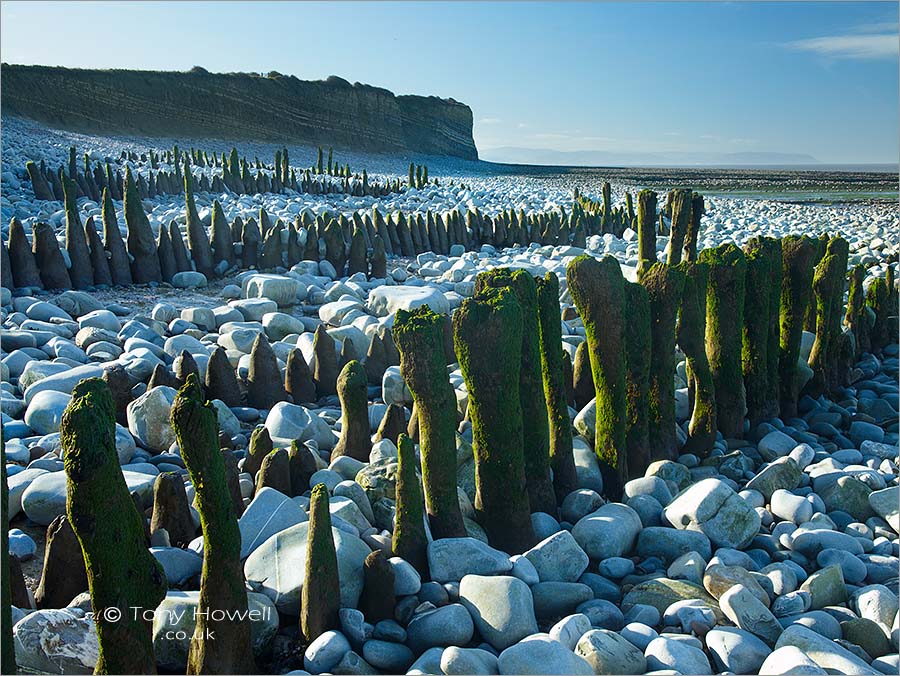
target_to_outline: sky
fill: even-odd
[[[466,2],[324,3],[302,2],[1,2],[0,7],[0,58],[3,62],[78,67],[183,70],[199,65],[213,72],[274,70],[308,80],[335,75],[405,93],[451,97],[473,108],[475,142],[483,158],[502,159],[508,148],[629,154],[666,153],[677,155],[778,152],[807,155],[826,163],[898,163],[898,4],[894,2],[576,2],[570,3]]]

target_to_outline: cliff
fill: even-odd
[[[470,107],[454,100],[419,96],[396,96],[388,90],[331,77],[323,81],[305,81],[273,72],[266,76],[249,73],[212,74],[199,67],[187,72],[71,69],[58,67],[3,64],[0,73],[2,113],[26,117],[59,128],[86,133],[229,139],[327,145],[361,151],[388,152],[402,151],[478,159],[472,135],[473,116]]]

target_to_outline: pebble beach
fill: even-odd
[[[206,538],[194,479],[179,443],[188,433],[173,424],[182,394],[201,382],[210,399],[240,541],[239,559],[255,673],[338,674],[894,674],[898,673],[900,531],[897,288],[888,288],[884,309],[862,310],[865,323],[887,327],[888,338],[863,350],[855,343],[838,386],[810,395],[818,357],[816,322],[800,331],[794,411],[741,419],[737,435],[716,433],[701,453],[686,446],[695,433],[696,373],[672,330],[665,395],[674,405],[673,448],[615,486],[596,451],[604,434],[585,354],[595,336],[570,270],[582,260],[615,261],[626,286],[644,274],[636,227],[559,242],[503,246],[463,239],[444,251],[387,252],[383,276],[375,273],[372,237],[363,251],[363,271],[349,267],[334,265],[321,232],[314,257],[290,264],[291,225],[275,243],[278,264],[264,268],[221,261],[209,276],[197,270],[184,192],[139,200],[154,236],[172,227],[187,234],[189,265],[166,282],[60,290],[2,288],[2,424],[8,486],[9,550],[15,561],[12,615],[16,660],[23,672],[71,674],[93,672],[100,651],[82,552],[67,516],[66,413],[81,394],[81,380],[103,378],[115,392],[114,448],[123,479],[147,530],[144,548],[164,576],[162,600],[150,611],[154,666],[164,673],[185,673],[200,600]],[[562,405],[574,469],[571,490],[560,491],[556,466],[545,471],[556,489],[546,510],[526,511],[527,545],[512,552],[485,514],[480,447],[490,420],[471,414],[487,390],[474,388],[474,356],[460,357],[462,315],[475,305],[478,276],[500,269],[521,270],[557,285],[559,344],[572,390]],[[544,173],[448,158],[368,155],[335,150],[336,160],[376,182],[405,181],[410,162],[425,164],[433,182],[383,195],[193,190],[196,215],[212,240],[215,210],[226,221],[313,222],[320,218],[439,214],[572,213],[573,192],[600,201],[606,179],[595,172]],[[816,203],[718,195],[706,198],[695,245],[701,252],[758,238],[841,237],[848,247],[837,296],[839,333],[853,333],[843,318],[853,290],[844,288],[845,271],[857,268],[862,294],[894,279],[900,245],[897,204],[868,199]],[[67,204],[37,197],[25,163],[67,166],[71,146],[81,155],[149,180],[151,163],[120,156],[198,147],[222,157],[233,144],[205,139],[106,138],[56,130],[23,119],[3,117],[0,211],[4,243],[15,218],[31,242],[37,222],[51,225],[67,270],[76,269],[66,247]],[[434,432],[414,411],[423,396],[400,369],[410,359],[396,329],[424,306],[457,332],[442,341],[451,449],[449,487],[462,523],[451,538],[438,534],[421,441]],[[327,621],[310,617],[309,560],[326,518],[340,598]],[[425,492],[417,523],[425,538],[414,561],[397,551],[400,495],[411,482]],[[646,183],[611,180],[612,207],[621,214]],[[74,202],[81,224],[104,219],[103,202],[82,195]],[[281,145],[237,143],[239,155],[269,162]],[[316,161],[316,148],[287,146],[298,176]],[[656,234],[652,262],[670,260],[669,234]],[[130,236],[123,202],[111,200],[122,240]],[[216,175],[216,166],[194,166],[195,182]],[[309,243],[306,226],[296,231],[301,248]],[[232,256],[247,256],[236,239]],[[310,622],[321,628],[309,641]]]

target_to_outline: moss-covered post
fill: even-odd
[[[435,539],[466,536],[466,532],[458,502],[456,487],[456,398],[447,373],[443,332],[443,318],[426,305],[410,311],[398,310],[391,335],[400,353],[401,373],[413,396],[418,418],[425,502],[432,534]]]
[[[690,208],[690,218],[684,242],[684,249],[683,260],[691,262],[696,262],[698,255],[698,244],[701,227],[701,221],[702,217],[705,212],[705,204],[703,196],[696,192],[692,193]]]
[[[211,404],[204,401],[200,382],[195,374],[191,374],[176,396],[171,409],[171,421],[181,453],[196,492],[195,502],[200,517],[204,545],[199,602],[196,617],[196,628],[191,638],[187,667],[187,674],[227,673],[248,674],[256,672],[250,640],[250,624],[246,619],[248,605],[240,557],[241,537],[226,480],[224,460],[219,450],[217,415]]]
[[[672,213],[668,259],[669,265],[677,265],[681,260],[685,240],[691,221],[692,191],[688,189],[679,189],[674,191],[672,206]]]
[[[260,332],[255,339],[251,348],[250,359],[247,381],[247,400],[250,405],[259,409],[271,409],[276,403],[286,400],[286,395],[283,385],[283,380],[276,356],[269,342],[264,333]]]
[[[781,374],[779,361],[780,345],[780,315],[783,275],[782,240],[775,238],[764,238],[763,242],[771,260],[770,271],[768,325],[767,370],[765,405],[765,412],[767,417],[777,416],[779,412],[779,390]],[[745,317],[747,313],[745,308]]]
[[[865,275],[865,267],[860,263],[851,268],[847,308],[844,321],[854,336],[855,342],[855,352],[857,357],[864,352],[868,352],[871,348],[870,337],[870,329],[865,300],[865,292],[863,286]]]
[[[394,555],[402,558],[412,565],[423,575],[428,574],[427,557],[427,539],[424,524],[423,496],[416,470],[418,465],[412,440],[405,434],[400,434],[397,439],[398,455],[398,468],[395,489],[395,518],[392,539],[392,550]]]
[[[255,219],[251,217],[242,225],[241,236],[241,245],[242,247],[241,260],[243,268],[255,268],[259,263],[259,245],[262,238],[259,227]]]
[[[146,548],[144,522],[130,494],[119,465],[115,441],[115,412],[113,400],[107,385],[97,377],[81,381],[75,388],[60,423],[60,437],[65,456],[65,470],[67,477],[67,515],[83,550],[99,645],[99,655],[95,667],[96,674],[155,673],[156,666],[151,635],[153,613],[166,594],[166,578],[162,567]]]
[[[367,392],[367,375],[361,363],[352,359],[345,365],[337,379],[337,393],[339,397],[342,413],[340,438],[332,451],[332,459],[345,455],[367,463],[371,450],[371,443],[369,431]]]
[[[828,243],[825,255],[816,267],[813,280],[814,301],[816,306],[816,337],[810,353],[809,365],[813,371],[813,378],[807,386],[808,393],[814,397],[833,392],[839,383],[839,375],[841,320],[843,305],[844,281],[846,277],[849,249],[847,241],[840,237],[834,237]]]
[[[768,379],[770,374],[769,359],[777,356],[769,354],[769,345],[772,305],[772,267],[778,265],[774,249],[766,243],[768,238],[755,237],[748,241],[744,247],[747,269],[746,274],[744,320],[742,332],[742,367],[746,397],[747,415],[752,429],[767,416],[770,396]]]
[[[150,524],[150,534],[163,529],[167,532],[170,544],[174,547],[187,547],[194,538],[196,530],[192,518],[181,473],[173,472],[160,472],[154,481],[153,508]]]
[[[305,642],[309,644],[324,632],[339,626],[340,594],[340,582],[329,509],[329,497],[327,487],[323,484],[318,484],[312,489],[310,500],[306,568],[301,595],[300,626]]]
[[[643,476],[651,461],[651,448],[649,442],[648,411],[650,407],[649,392],[652,348],[651,331],[651,312],[650,297],[642,284],[626,282],[624,287],[625,299],[625,312],[629,319],[625,324],[626,368],[626,446],[628,475],[629,479]]]
[[[813,276],[815,276],[815,269],[824,257],[826,253],[828,243],[830,238],[826,231],[815,238],[809,238],[814,248],[814,252],[812,264],[813,268]],[[811,296],[804,319],[804,330],[815,334],[816,326],[816,304],[814,296]]]
[[[651,341],[648,395],[647,399],[648,431],[649,444],[654,459],[671,459],[678,453],[675,431],[675,406],[673,384],[676,364],[675,359],[675,331],[676,317],[684,286],[684,273],[674,266],[657,262],[641,276],[641,283],[648,292],[651,326],[650,333]]]
[[[67,177],[61,171],[60,178],[64,192],[64,203],[66,219],[65,235],[66,239],[66,249],[69,255],[70,263],[69,274],[72,285],[75,289],[85,289],[93,285],[93,270],[85,230],[79,215],[76,202],[77,187],[74,181]]]
[[[248,451],[241,470],[254,478],[261,468],[263,461],[273,450],[273,444],[268,429],[261,424],[252,431],[248,447]]]
[[[520,553],[534,545],[535,539],[530,516],[524,466],[522,420],[519,392],[522,336],[522,309],[514,293],[506,288],[487,288],[479,295],[465,300],[453,316],[455,350],[469,395],[468,414],[472,423],[476,486],[475,509],[492,545],[511,554]]]
[[[11,261],[10,267],[14,286],[18,288],[27,288],[32,287],[43,288],[40,272],[32,250],[32,245],[28,240],[23,225],[14,215],[10,221],[8,235],[9,248]]]
[[[131,258],[131,275],[134,282],[138,284],[161,281],[161,273],[156,244],[150,224],[144,209],[134,180],[131,173],[130,168],[126,167],[124,186],[124,210],[127,233],[127,251]]]
[[[212,279],[214,273],[212,248],[205,227],[199,217],[196,207],[193,194],[193,178],[187,158],[184,162],[184,185],[186,208],[186,227],[188,238],[188,247],[197,271],[205,275],[208,279]]]
[[[234,369],[228,359],[226,351],[220,347],[216,347],[210,356],[207,365],[205,376],[205,384],[208,395],[211,399],[218,399],[230,407],[238,407],[242,405],[242,397]]]
[[[547,405],[544,394],[541,362],[540,323],[536,285],[534,277],[525,270],[500,267],[478,274],[475,284],[475,295],[489,287],[505,287],[513,290],[522,309],[522,337],[519,391],[520,404],[522,409],[524,453],[526,481],[531,511],[555,514],[557,507],[556,499],[550,476],[550,436]]]
[[[742,333],[744,321],[744,306],[746,275],[746,260],[742,251],[731,243],[712,249],[704,249],[698,259],[708,265],[706,324],[706,348],[715,387],[718,430],[727,438],[740,438],[743,433],[743,423],[746,403],[743,384],[742,363]]]
[[[798,366],[804,321],[812,293],[812,284],[815,250],[815,246],[809,237],[787,236],[782,241],[783,264],[781,301],[780,314],[780,348],[779,361],[780,383],[780,418],[785,419],[796,417],[799,393]]]
[[[310,487],[310,479],[318,468],[313,452],[300,441],[296,439],[291,442],[291,446],[288,452],[290,481],[290,493],[291,497],[303,495]]]
[[[305,403],[314,403],[316,399],[316,390],[311,371],[301,351],[296,348],[289,353],[285,370],[284,389],[291,397],[294,404]]]
[[[562,348],[559,296],[559,282],[555,272],[547,272],[544,277],[535,279],[537,292],[542,378],[550,431],[549,444],[550,461],[553,472],[553,484],[557,501],[561,503],[563,498],[578,487],[573,454],[572,426],[569,418],[564,366],[563,361],[568,359]]]
[[[354,225],[351,240],[348,261],[348,276],[357,273],[367,274],[367,250],[365,236],[360,228]]]
[[[612,232],[611,201],[611,186],[609,182],[604,182],[602,186],[602,212],[601,229],[603,233]]]
[[[596,401],[595,450],[603,474],[605,491],[613,498],[618,498],[627,475],[626,434],[627,408],[625,375],[626,371],[624,336],[624,281],[618,261],[609,254],[598,260],[584,254],[574,259],[567,268],[567,280],[569,289],[585,327]]]
[[[54,200],[54,195],[45,177],[42,173],[39,166],[32,161],[26,162],[26,168],[35,196],[39,200]]]
[[[657,262],[656,243],[657,193],[648,189],[642,189],[638,195],[638,209],[637,213],[638,229],[638,273],[641,273]]]
[[[233,242],[231,230],[225,219],[222,208],[217,199],[212,204],[211,227],[211,244],[213,251],[213,262],[216,266],[225,260],[227,269],[234,265],[235,259],[233,247]]]
[[[870,332],[870,343],[873,353],[880,354],[883,348],[891,339],[891,333],[888,320],[890,299],[890,293],[885,278],[876,277],[871,283],[866,293],[866,305],[875,315]]]
[[[315,366],[313,374],[313,379],[316,386],[316,394],[320,397],[336,394],[336,388],[338,373],[337,355],[335,341],[327,332],[324,325],[320,324],[316,329],[314,335],[313,350],[315,358]]]
[[[346,260],[345,245],[341,229],[337,222],[332,219],[324,229],[324,238],[326,247],[325,258],[334,268],[338,276],[343,276]]]
[[[90,253],[91,266],[93,271],[93,282],[95,286],[105,286],[107,287],[112,285],[112,278],[106,252],[98,232],[94,217],[90,216],[85,223],[85,233]]]
[[[678,267],[686,274],[677,327],[677,341],[685,356],[690,389],[693,393],[691,418],[688,427],[688,438],[682,450],[687,453],[693,453],[705,458],[712,450],[717,434],[716,402],[714,384],[705,346],[706,318],[706,298],[708,267],[705,263],[685,261]]]

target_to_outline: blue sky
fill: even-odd
[[[198,64],[212,71],[278,71],[311,80],[336,75],[400,92],[454,97],[473,107],[475,140],[484,157],[501,145],[567,151],[714,153],[771,151],[808,154],[823,162],[898,162],[898,7],[896,2],[708,3],[244,3],[82,3],[2,2],[0,56],[4,62],[74,66],[185,70]]]

